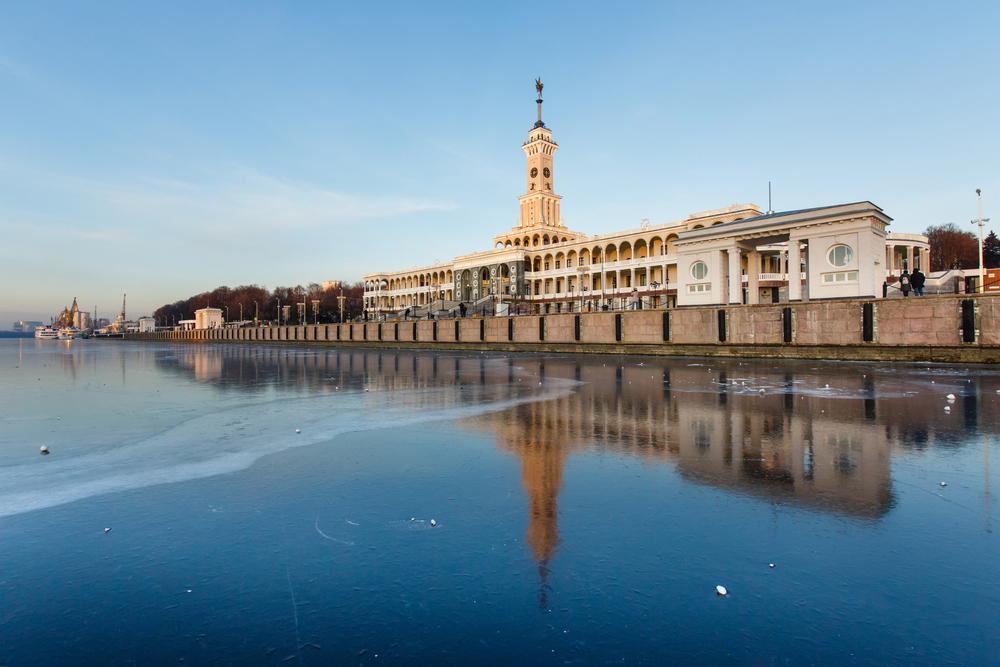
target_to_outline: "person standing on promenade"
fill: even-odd
[[[460,302],[459,307],[460,317],[464,318],[466,316],[467,308],[464,302]]]
[[[923,296],[924,294],[925,275],[916,267],[910,277],[910,284],[912,285],[915,296]]]
[[[900,276],[900,288],[904,297],[908,297],[910,291],[911,285],[910,278],[908,273],[905,269]]]

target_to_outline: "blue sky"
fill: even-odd
[[[3,3],[0,11],[0,329],[17,317],[48,318],[77,295],[84,306],[110,315],[128,291],[131,315],[221,284],[287,285],[335,278],[356,279],[369,270],[404,268],[490,247],[491,236],[514,225],[524,183],[521,144],[534,119],[534,77],[545,80],[545,119],[560,144],[555,184],[568,226],[590,234],[681,218],[692,212],[748,201],[765,206],[769,179],[778,211],[870,198],[894,218],[896,231],[917,231],[950,220],[972,229],[976,187],[983,187],[987,214],[1000,221],[1000,89],[995,80],[1000,67],[1000,3],[807,3],[523,3]]]

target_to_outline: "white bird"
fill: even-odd
[[[437,523],[435,519],[433,517],[430,521],[431,528],[432,527],[436,527],[437,525]]]
[[[769,568],[775,568],[775,564],[773,563],[769,563]]]
[[[41,455],[45,455],[49,454],[49,450],[48,447],[44,445],[40,447],[40,453]]]
[[[944,410],[946,413],[950,413],[951,409],[949,406],[944,406]]]
[[[728,592],[726,588],[725,587],[721,585],[717,585],[716,587],[716,591],[717,595],[722,596],[727,596]]]
[[[105,527],[103,530],[104,534],[108,534],[112,529],[109,527]]]
[[[296,435],[297,434],[301,433],[301,430],[297,428],[295,430]]]
[[[940,484],[941,487],[946,487],[947,485],[948,484],[944,481],[941,481]]]
[[[954,394],[950,393],[946,396],[946,397],[948,401],[954,401],[956,400],[956,396]]]

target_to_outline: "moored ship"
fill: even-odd
[[[41,326],[35,328],[34,338],[39,339],[57,339],[59,336],[59,331],[50,326]]]

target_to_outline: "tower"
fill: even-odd
[[[526,156],[527,192],[519,198],[521,227],[535,227],[540,226],[557,227],[561,226],[559,207],[561,197],[553,193],[554,171],[553,160],[559,145],[552,140],[552,133],[545,125],[542,119],[542,95],[543,85],[540,79],[536,79],[536,88],[538,95],[536,99],[538,118],[522,148]]]

